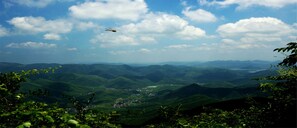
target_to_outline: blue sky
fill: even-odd
[[[283,55],[271,52],[274,48],[286,46],[284,45],[291,41],[296,41],[297,37],[297,0],[182,0],[2,0],[0,4],[0,62],[37,63],[91,63],[104,62],[127,63],[152,63],[172,61],[201,61],[224,60],[278,60],[283,58]],[[117,32],[104,31],[107,28],[112,28],[117,30]]]

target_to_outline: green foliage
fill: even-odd
[[[119,115],[115,112],[109,114],[105,114],[94,111],[89,107],[95,96],[95,93],[91,93],[89,98],[85,101],[79,100],[79,99],[74,97],[68,98],[72,104],[73,107],[75,111],[75,118],[93,128],[94,127],[109,127],[111,128],[120,127],[116,125],[111,123],[112,120],[116,120],[116,119]],[[72,121],[70,122],[75,122],[73,121]]]
[[[252,128],[256,127],[260,128],[265,127],[296,127],[296,97],[297,75],[297,69],[296,65],[297,59],[297,43],[291,41],[287,47],[274,49],[274,51],[291,53],[277,66],[281,68],[278,71],[278,75],[274,76],[270,76],[263,78],[265,82],[260,85],[260,89],[269,94],[268,97],[270,102],[264,103],[251,102],[249,109],[236,109],[231,111],[227,111],[219,109],[213,109],[205,110],[199,114],[191,117],[179,114],[177,115],[174,113],[179,112],[180,108],[170,109],[166,107],[162,107],[160,112],[166,120],[162,120],[159,124],[154,124],[146,126],[151,128],[164,127],[169,127],[176,128],[174,127],[192,128],[227,128],[231,127],[242,128]]]
[[[22,82],[25,82],[27,77],[38,74],[45,73],[53,72],[58,68],[48,68],[39,70],[35,69],[26,71],[23,71],[19,73],[13,72],[0,74],[0,123],[1,121],[0,127],[15,127],[19,128],[36,127],[79,127],[83,128],[98,127],[112,127],[110,128],[118,127],[117,125],[110,123],[112,115],[100,114],[85,111],[86,106],[78,105],[77,104],[81,104],[77,101],[75,108],[77,112],[76,114],[71,114],[64,108],[59,107],[58,104],[47,104],[43,102],[38,102],[29,100],[25,100],[28,94],[19,92],[20,87]]]
[[[296,96],[297,76],[297,69],[296,65],[297,59],[297,44],[296,42],[292,42],[287,44],[289,46],[282,48],[278,48],[274,50],[274,51],[291,53],[288,55],[286,57],[278,66],[280,68],[277,76],[271,76],[264,78],[264,80],[269,81],[260,85],[260,88],[265,92],[269,93],[271,98],[278,104],[283,104],[285,105],[292,104],[296,103]]]
[[[152,124],[147,126],[147,127],[154,128],[169,128],[167,127],[174,128],[178,127],[183,128],[228,128],[232,127],[241,128],[255,128],[253,127],[261,128],[265,127],[267,125],[265,121],[264,122],[265,117],[263,117],[263,110],[253,105],[247,109],[237,109],[230,111],[221,110],[221,109],[204,108],[203,112],[197,115],[191,117],[191,116],[182,115],[182,112],[178,111],[180,110],[180,106],[175,108],[173,107],[161,107],[160,109],[161,117],[163,117],[160,124]],[[168,115],[166,116],[163,115]]]
[[[260,86],[264,91],[269,92],[271,93],[271,97],[276,101],[280,101],[284,103],[292,103],[292,101],[296,101],[296,96],[297,76],[297,69],[296,65],[297,61],[297,43],[295,42],[291,42],[287,44],[289,46],[282,48],[278,48],[273,51],[291,53],[285,57],[283,60],[278,66],[280,67],[279,74],[278,76],[274,76],[266,77],[265,81],[266,80],[270,80],[274,82],[266,83],[265,83]]]
[[[276,126],[289,125],[295,125],[296,127],[296,99],[297,73],[297,69],[296,65],[297,61],[297,43],[295,42],[289,42],[287,47],[274,49],[276,50],[273,51],[289,53],[278,66],[280,68],[277,76],[269,76],[264,78],[264,80],[269,82],[263,83],[259,87],[265,92],[267,92],[272,100],[269,104],[265,109],[266,114],[269,119],[270,117],[271,124]]]
[[[287,47],[279,48],[274,49],[274,51],[281,52],[286,52],[290,54],[291,55],[287,55],[285,59],[282,59],[284,60],[280,63],[279,64],[279,65],[284,66],[295,66],[296,68],[297,56],[297,43],[295,42],[291,42],[286,45],[288,45]]]
[[[171,128],[176,127],[178,127],[182,124],[179,124],[180,120],[182,120],[183,115],[181,113],[181,106],[182,106],[181,104],[177,106],[160,106],[159,111],[158,109],[158,113],[160,113],[160,117],[159,121],[162,122],[159,124],[155,124],[149,125],[146,127],[154,128],[158,128],[173,127]]]

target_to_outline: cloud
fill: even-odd
[[[222,25],[218,27],[217,32],[223,37],[228,37],[226,38],[233,37],[238,37],[243,42],[255,42],[259,41],[266,42],[277,41],[281,41],[282,38],[285,37],[292,35],[293,33],[297,31],[292,27],[291,26],[286,24],[280,20],[275,18],[269,17],[264,17],[256,18],[252,17],[252,18],[240,20],[234,23],[230,23]]]
[[[297,2],[297,0],[228,0],[218,1],[214,0],[210,1],[204,0],[200,0],[200,4],[205,5],[218,5],[222,7],[224,7],[232,5],[238,5],[237,9],[243,9],[254,6],[261,6],[275,8],[281,8],[287,5],[294,4],[296,4]]]
[[[237,42],[231,39],[222,39],[222,43],[225,44],[233,44]]]
[[[140,53],[150,53],[151,51],[151,50],[144,48],[142,48],[138,50]]]
[[[111,19],[130,20],[137,20],[143,15],[147,13],[148,9],[146,4],[144,0],[108,0],[110,1],[102,0],[99,0],[95,1],[87,1],[83,3],[76,5],[72,6],[69,8],[70,14],[71,16],[82,19]]]
[[[133,33],[146,33],[167,34],[171,34],[181,30],[186,26],[188,25],[188,22],[184,20],[178,16],[177,15],[173,15],[162,13],[155,14],[151,13],[151,14],[146,15],[144,19],[138,23],[133,23],[126,25],[122,26],[120,29],[126,32]]]
[[[128,54],[133,55],[141,53],[143,54],[147,54],[152,52],[153,51],[145,48],[142,48],[138,50],[124,50],[112,51],[108,52],[113,55],[127,55]]]
[[[134,37],[125,35],[110,33],[102,33],[96,36],[92,39],[91,40],[92,43],[96,44],[100,44],[100,47],[107,48],[107,47],[124,46],[129,46],[138,45],[138,41],[137,43]]]
[[[292,27],[293,26],[295,28],[297,28],[297,23],[293,23]]]
[[[68,51],[77,51],[79,49],[75,48],[67,48]]]
[[[193,26],[187,26],[181,31],[176,33],[178,37],[180,37],[182,39],[188,40],[192,40],[197,39],[197,38],[206,36],[206,35],[205,31],[199,28],[197,28]]]
[[[123,55],[128,54],[135,53],[135,51],[130,51],[120,50],[118,51],[110,51],[109,53],[113,55]]]
[[[148,36],[137,35],[129,34],[124,34],[106,33],[102,33],[97,35],[90,41],[94,44],[99,44],[100,46],[101,47],[106,48],[111,47],[128,46],[134,46],[142,44],[147,44],[154,43],[156,42],[155,38]]]
[[[189,5],[188,4],[187,1],[181,0],[180,0],[180,4],[185,7]]]
[[[260,48],[265,49],[263,48],[268,48],[269,46],[268,44],[264,44],[261,42],[240,42],[240,40],[238,41],[231,39],[222,39],[221,43],[216,45],[216,49],[247,49],[256,48]]]
[[[146,36],[141,36],[140,39],[141,42],[153,43],[157,41],[156,40],[154,37]]]
[[[183,14],[187,17],[193,21],[205,23],[208,22],[213,22],[217,21],[217,19],[215,15],[210,12],[207,11],[202,9],[192,10],[191,11],[189,6],[187,9],[186,7],[186,9],[182,11],[182,15]]]
[[[61,39],[60,35],[52,33],[49,33],[44,35],[44,39],[49,40],[61,40]]]
[[[39,42],[26,42],[22,43],[11,43],[5,46],[8,48],[30,48],[34,49],[45,48],[54,48],[58,46],[56,44],[52,44]]]
[[[2,25],[0,25],[0,37],[2,37],[8,35],[9,32],[8,31],[6,28],[2,27]]]
[[[5,7],[10,7],[14,5],[14,4],[18,4],[18,5],[30,7],[43,8],[53,3],[58,2],[70,2],[75,0],[4,0],[3,3],[7,6]]]
[[[204,37],[206,37],[205,31],[197,27],[192,26],[185,20],[176,15],[172,15],[163,13],[158,13],[156,14],[152,13],[145,16],[142,20],[137,23],[132,23],[120,26],[121,27],[115,28],[117,31],[116,33],[106,32],[97,35],[90,41],[97,44],[99,43],[101,47],[129,46],[145,44],[154,43],[158,42],[158,38],[176,38],[184,40],[192,40]]]
[[[52,33],[56,34],[67,33],[71,31],[73,24],[65,20],[46,20],[45,18],[41,17],[33,17],[29,16],[31,17],[16,17],[12,19],[9,21],[7,22],[9,23],[19,30],[24,33]]]
[[[264,17],[256,18],[252,17],[252,18],[240,20],[234,23],[229,23],[222,25],[218,27],[217,31],[223,39],[222,40],[222,46],[226,48],[228,48],[232,47],[245,49],[250,48],[256,48],[267,47],[281,44],[282,41],[287,41],[290,37],[294,36],[297,31],[296,29],[278,19],[270,17]]]
[[[155,14],[151,13],[146,16],[143,20],[138,23],[133,23],[120,27],[120,30],[127,32],[125,33],[140,34],[144,34],[157,36],[166,35],[172,36],[174,35],[182,38],[183,39],[197,39],[197,38],[206,36],[205,31],[199,28],[192,26],[190,26],[188,22],[176,15],[172,15],[163,13],[159,13]]]
[[[83,31],[88,30],[89,29],[93,29],[91,28],[95,29],[100,27],[99,26],[92,22],[78,22],[78,24],[77,22],[75,26],[78,30]]]
[[[43,8],[50,4],[54,2],[56,0],[6,0],[4,1],[12,4],[16,4],[24,6],[31,7]]]
[[[192,45],[184,44],[178,44],[176,45],[171,45],[167,46],[167,48],[174,49],[183,49],[192,47]]]

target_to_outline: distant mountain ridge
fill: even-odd
[[[275,65],[281,61],[273,61],[253,60],[244,61],[236,60],[217,60],[215,61],[211,61],[201,62],[197,61],[191,62],[169,62],[153,63],[149,64],[143,63],[144,64],[128,63],[102,63],[82,64],[68,64],[48,63],[44,63],[24,64],[16,63],[4,62],[0,62],[0,71],[3,71],[4,66],[5,67],[7,68],[12,66],[27,67],[35,67],[33,66],[41,67],[41,65],[51,66],[64,65],[124,65],[136,67],[142,67],[154,65],[164,65],[181,66],[208,67],[226,68],[231,69],[237,69],[241,68],[243,69],[268,68],[272,65]]]
[[[264,68],[268,68],[272,65],[275,65],[280,62],[278,61],[272,61],[254,60],[245,61],[233,60],[218,60],[214,61],[198,62],[165,62],[160,64],[177,65],[189,66],[212,67],[223,68],[234,69],[255,69]]]
[[[55,74],[51,75],[44,75],[44,79],[49,79],[55,81],[59,81],[68,82],[72,84],[81,83],[80,81],[84,81],[90,84],[94,83],[108,87],[131,88],[135,88],[147,86],[151,84],[177,84],[188,85],[192,83],[201,83],[207,86],[213,86],[230,87],[250,85],[255,85],[257,82],[251,79],[261,76],[266,76],[274,72],[269,69],[269,63],[272,62],[260,61],[215,61],[198,64],[201,66],[199,66],[165,65],[134,66],[128,65],[89,64],[62,64],[62,68],[57,70]],[[18,71],[32,69],[36,68],[37,69],[60,66],[60,64],[29,64],[25,65],[23,64],[0,62],[0,72]],[[251,70],[233,70],[238,68],[248,68]],[[74,79],[80,79],[82,80],[70,80],[71,76]],[[251,73],[250,71],[256,71]],[[87,82],[92,81],[94,82]]]

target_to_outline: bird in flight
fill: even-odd
[[[117,32],[117,30],[111,28],[107,28],[105,31]]]

